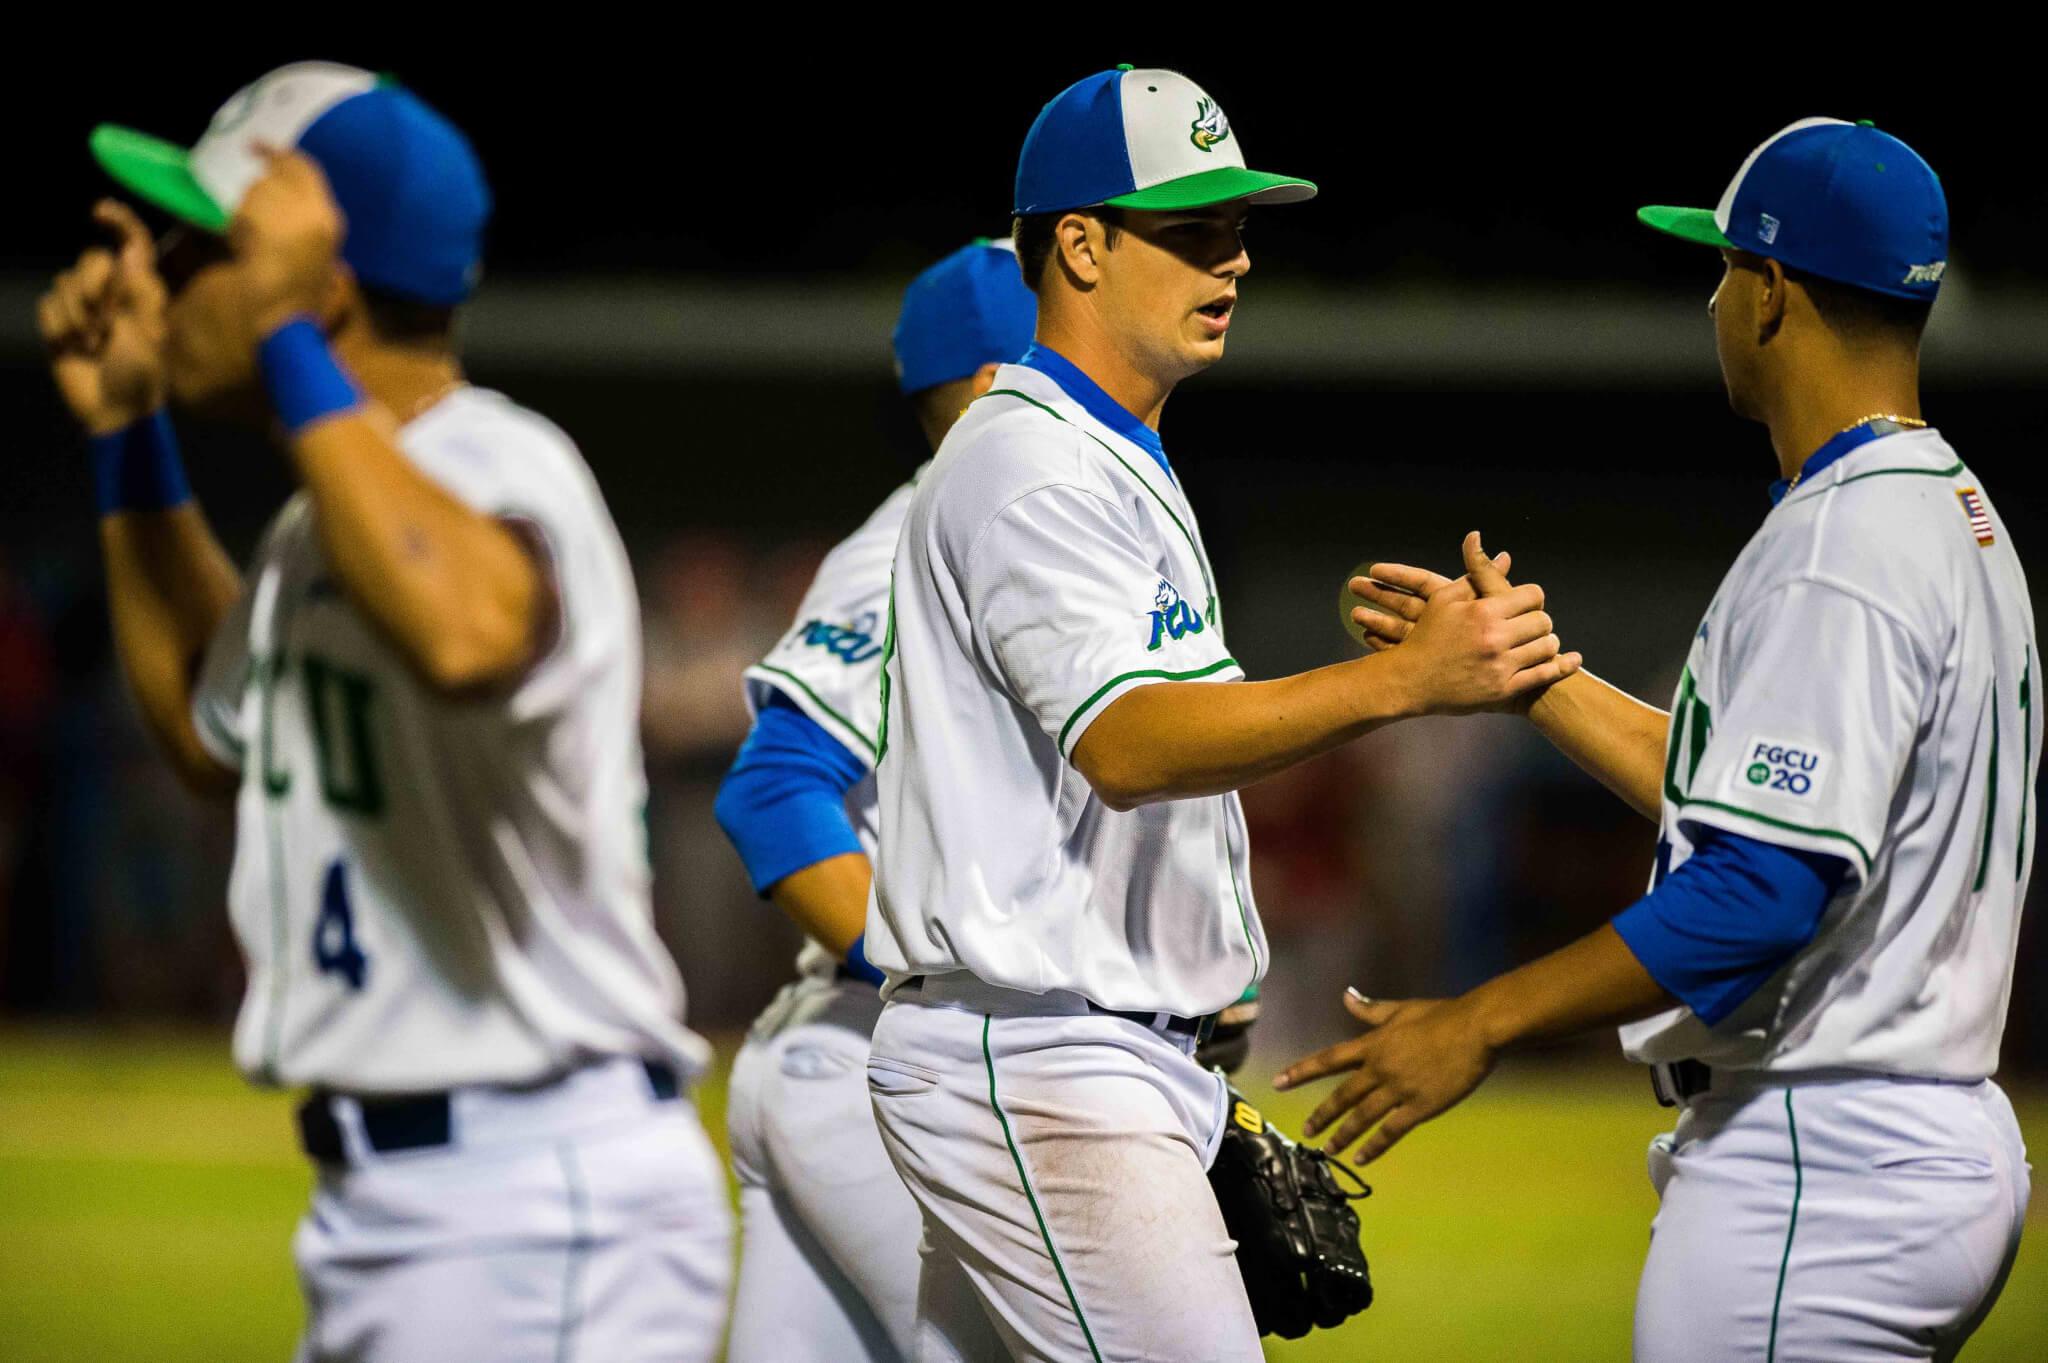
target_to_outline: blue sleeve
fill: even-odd
[[[836,855],[863,850],[845,810],[845,794],[867,774],[864,764],[779,692],[760,708],[752,729],[720,787],[715,804],[716,818],[740,855],[756,892],[765,895],[771,886],[792,873]]]
[[[1692,856],[1653,890],[1614,919],[1614,927],[1650,975],[1708,1026],[1717,1024],[1813,939],[1826,909],[1850,868],[1847,860],[1826,854],[1787,848],[1703,826]]]

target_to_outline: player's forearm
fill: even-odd
[[[1240,789],[1417,710],[1395,652],[1372,655],[1285,678],[1242,683],[1157,683],[1125,693],[1097,718],[1074,748],[1073,761],[1105,804],[1121,811],[1160,801],[1213,795]]]
[[[343,589],[435,689],[452,694],[513,675],[531,659],[543,624],[546,598],[536,564],[507,526],[468,507],[428,478],[403,457],[372,414],[357,412],[320,421],[298,432],[291,441],[294,462],[314,502],[322,548]]]
[[[1559,950],[1475,988],[1458,1000],[1456,1005],[1472,1009],[1483,1036],[1496,1052],[1528,1041],[1562,1038],[1597,1028],[1638,1020],[1675,1005],[1675,1001],[1650,975],[1611,925],[1604,926]]]
[[[1668,713],[1641,701],[1589,673],[1582,671],[1546,689],[1532,705],[1528,718],[1566,756],[1649,820],[1660,819],[1663,771],[1670,718]]]
[[[196,502],[188,501],[166,510],[122,511],[102,516],[99,527],[115,650],[146,724],[182,778],[204,794],[233,788],[234,774],[211,757],[199,741],[191,716],[192,686],[207,645],[242,589],[239,574],[212,532]]]
[[[835,957],[844,958],[852,943],[864,933],[872,869],[864,853],[852,852],[824,859],[780,879],[769,890],[770,899],[811,937],[829,949]]]

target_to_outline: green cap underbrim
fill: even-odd
[[[1178,211],[1243,200],[1259,203],[1285,203],[1302,201],[1315,197],[1318,187],[1309,181],[1236,167],[1220,167],[1107,199],[1106,206],[1149,211]]]
[[[1667,206],[1646,206],[1636,211],[1639,221],[1655,230],[1686,240],[1719,248],[1732,248],[1733,244],[1719,228],[1713,210]]]
[[[137,196],[186,223],[217,233],[225,230],[230,216],[200,185],[190,170],[188,149],[123,126],[102,123],[90,135],[89,146],[97,162],[116,181]]]

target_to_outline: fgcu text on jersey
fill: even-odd
[[[833,625],[819,619],[808,620],[797,629],[804,647],[823,649],[850,666],[873,659],[881,653],[881,646],[876,637],[880,624],[877,612],[867,610],[847,625]]]
[[[1147,651],[1157,651],[1169,639],[1177,641],[1187,635],[1202,633],[1205,625],[1202,615],[1186,602],[1171,582],[1163,578],[1159,581],[1150,616],[1150,630]]]

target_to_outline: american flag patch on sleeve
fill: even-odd
[[[1983,501],[1975,488],[1957,488],[1957,495],[1966,514],[1970,527],[1980,546],[1990,546],[1994,541],[1993,527]]]

